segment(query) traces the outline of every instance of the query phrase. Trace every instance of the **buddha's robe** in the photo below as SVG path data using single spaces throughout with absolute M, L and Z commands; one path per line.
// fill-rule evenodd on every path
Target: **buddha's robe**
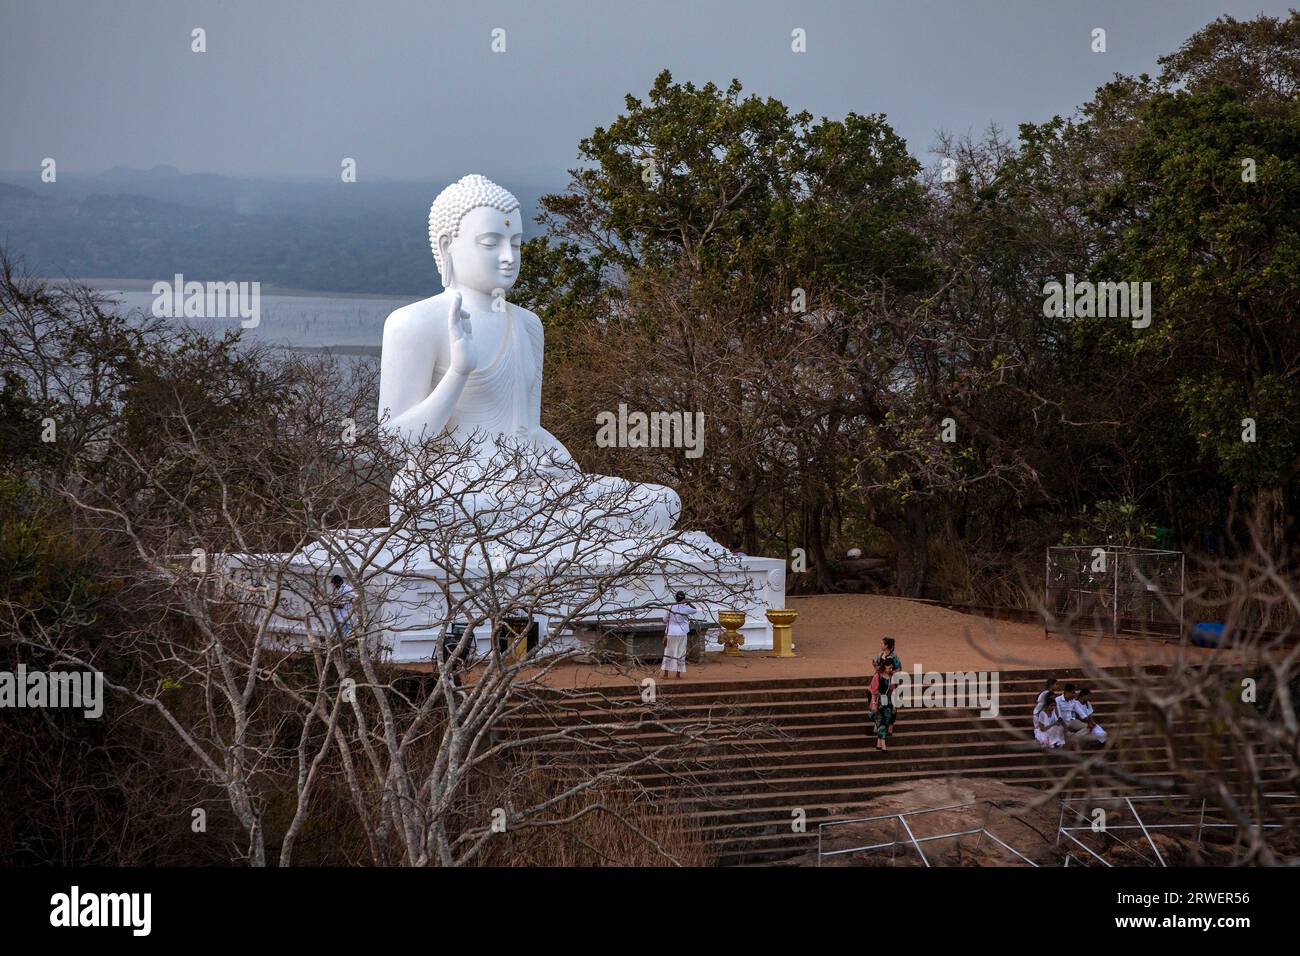
M 474 442 L 474 456 L 448 463 L 425 465 L 435 479 L 435 488 L 473 514 L 496 515 L 503 524 L 526 512 L 548 512 L 548 501 L 563 499 L 565 503 L 549 509 L 551 520 L 585 526 L 598 525 L 611 535 L 635 530 L 636 535 L 670 531 L 680 512 L 680 500 L 673 490 L 655 484 L 638 484 L 611 476 L 584 475 L 562 444 L 540 425 L 544 337 L 540 321 L 529 313 L 516 311 L 507 304 L 504 334 L 494 355 L 468 376 L 446 429 L 459 441 Z M 405 472 L 394 480 L 392 515 L 395 522 L 404 512 L 413 478 Z M 449 369 L 449 355 L 435 362 L 433 382 L 440 381 Z M 577 494 L 584 499 L 581 503 L 572 500 Z M 523 456 L 511 452 L 523 448 Z M 419 497 L 428 498 L 428 488 Z

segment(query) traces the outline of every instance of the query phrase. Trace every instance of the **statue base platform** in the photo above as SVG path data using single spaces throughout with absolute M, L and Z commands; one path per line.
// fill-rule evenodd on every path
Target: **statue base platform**
M 433 660 L 450 624 L 446 597 L 485 592 L 493 575 L 500 581 L 503 571 L 470 561 L 453 562 L 458 568 L 455 583 L 448 584 L 447 561 L 415 557 L 419 549 L 394 546 L 389 528 L 341 531 L 327 543 L 318 542 L 294 554 L 226 555 L 226 573 L 250 589 L 268 591 L 268 570 L 281 571 L 280 608 L 267 632 L 276 647 L 291 650 L 333 633 L 328 582 L 333 573 L 354 581 L 358 575 L 344 567 L 344 556 L 363 581 L 367 617 L 376 624 L 370 629 L 387 660 L 397 663 L 418 663 Z M 527 641 L 540 654 L 588 648 L 591 634 L 604 628 L 658 622 L 681 590 L 701 613 L 697 621 L 706 628 L 705 650 L 722 650 L 717 614 L 727 610 L 744 610 L 745 622 L 739 629 L 745 651 L 773 651 L 773 629 L 764 612 L 785 607 L 785 560 L 733 554 L 701 532 L 687 532 L 651 562 L 625 574 L 617 570 L 627 559 L 617 548 L 585 559 L 585 567 L 564 573 L 615 584 L 599 590 L 598 600 L 582 600 L 582 612 L 540 606 L 532 616 L 537 629 Z M 495 628 L 491 621 L 474 629 L 475 657 L 490 655 Z M 701 595 L 718 594 L 721 587 L 729 596 L 717 601 L 701 600 Z M 526 564 L 510 571 L 526 575 L 530 569 Z

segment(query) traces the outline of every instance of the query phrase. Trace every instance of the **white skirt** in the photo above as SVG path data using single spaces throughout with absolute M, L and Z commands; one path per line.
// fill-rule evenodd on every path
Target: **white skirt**
M 662 669 L 667 672 L 675 672 L 684 673 L 686 668 L 686 659 L 688 648 L 688 634 L 673 635 L 668 635 L 663 658 Z
M 1034 728 L 1034 735 L 1037 742 L 1045 748 L 1056 748 L 1063 747 L 1065 743 L 1064 727 L 1059 723 L 1051 726 L 1045 731 L 1037 727 Z

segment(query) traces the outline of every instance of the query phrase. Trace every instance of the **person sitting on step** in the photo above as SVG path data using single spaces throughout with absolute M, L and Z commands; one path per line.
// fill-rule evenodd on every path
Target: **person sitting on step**
M 1089 741 L 1095 741 L 1104 744 L 1107 739 L 1107 734 L 1100 724 L 1093 718 L 1094 709 L 1090 697 L 1090 688 L 1085 687 L 1079 690 L 1074 706 L 1075 714 L 1085 723 L 1085 729 L 1081 731 L 1075 731 L 1075 736 L 1083 737 Z
M 1045 700 L 1050 697 L 1055 698 L 1056 694 L 1055 689 L 1059 680 L 1054 676 L 1049 676 L 1046 680 L 1045 685 L 1045 689 L 1038 695 L 1033 713 L 1036 715 L 1042 710 Z
M 1034 733 L 1035 740 L 1045 749 L 1051 749 L 1063 747 L 1065 743 L 1065 729 L 1060 717 L 1057 712 L 1057 700 L 1049 694 L 1044 700 L 1042 708 L 1033 715 Z
M 895 708 L 892 695 L 893 678 L 895 673 L 895 666 L 893 660 L 885 660 L 871 693 L 868 717 L 875 722 L 876 750 L 887 751 L 887 739 L 891 736 L 895 718 Z
M 1066 683 L 1062 694 L 1057 697 L 1056 702 L 1057 713 L 1066 731 L 1071 734 L 1079 734 L 1088 732 L 1088 726 L 1080 717 L 1078 711 L 1077 690 L 1074 684 Z

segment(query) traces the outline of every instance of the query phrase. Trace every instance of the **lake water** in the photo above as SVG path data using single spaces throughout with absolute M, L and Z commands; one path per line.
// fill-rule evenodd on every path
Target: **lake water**
M 304 349 L 331 349 L 354 354 L 377 354 L 382 342 L 383 323 L 392 310 L 416 300 L 412 297 L 381 297 L 335 296 L 324 294 L 271 294 L 264 291 L 260 296 L 260 325 L 243 331 L 245 341 Z M 139 282 L 115 284 L 111 279 L 78 280 L 112 297 L 123 314 L 138 311 L 150 316 L 156 298 L 148 288 L 138 288 Z M 241 326 L 238 319 L 190 319 L 173 320 L 215 335 Z

